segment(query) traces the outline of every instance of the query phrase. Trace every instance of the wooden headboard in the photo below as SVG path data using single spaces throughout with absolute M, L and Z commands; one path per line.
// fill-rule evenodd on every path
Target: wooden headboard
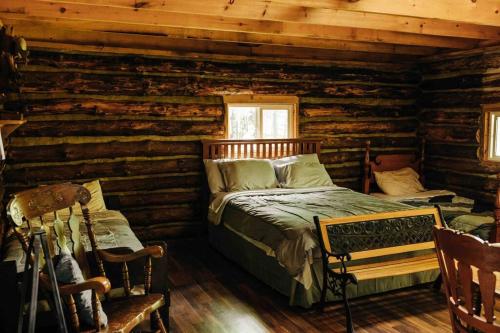
M 203 150 L 203 159 L 215 159 L 230 158 L 228 159 L 245 158 L 272 159 L 301 154 L 311 154 L 316 153 L 319 158 L 321 146 L 321 139 L 306 139 L 297 138 L 293 139 L 263 139 L 241 140 L 222 139 L 216 140 L 202 140 Z
M 423 172 L 424 152 L 425 142 L 423 139 L 420 154 L 395 154 L 377 155 L 372 161 L 370 155 L 371 141 L 366 141 L 366 149 L 364 159 L 364 168 L 362 189 L 364 194 L 369 194 L 376 185 L 374 176 L 374 172 L 391 171 L 398 170 L 405 167 L 412 167 L 420 176 L 422 184 L 424 179 Z

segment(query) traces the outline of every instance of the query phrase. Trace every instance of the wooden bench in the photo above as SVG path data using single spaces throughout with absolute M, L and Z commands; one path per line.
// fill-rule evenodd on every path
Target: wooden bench
M 346 313 L 346 324 L 348 332 L 353 332 L 352 320 L 346 290 L 348 283 L 356 284 L 360 281 L 415 273 L 439 269 L 439 265 L 435 250 L 432 230 L 434 225 L 442 226 L 442 219 L 439 208 L 427 208 L 334 218 L 321 220 L 315 215 L 314 220 L 322 253 L 323 267 L 323 277 L 320 304 L 320 309 L 324 308 L 328 289 L 335 295 L 342 297 Z

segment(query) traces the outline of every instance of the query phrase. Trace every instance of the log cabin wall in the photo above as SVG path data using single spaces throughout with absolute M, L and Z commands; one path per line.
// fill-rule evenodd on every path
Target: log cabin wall
M 188 59 L 88 53 L 37 49 L 31 51 L 29 65 L 23 68 L 23 100 L 12 100 L 6 104 L 6 110 L 25 107 L 28 123 L 17 131 L 12 139 L 5 179 L 9 193 L 39 185 L 66 181 L 83 182 L 100 178 L 108 209 L 122 210 L 141 239 L 171 237 L 197 232 L 201 222 L 200 195 L 203 178 L 200 139 L 224 137 L 224 110 L 221 95 L 243 93 L 300 95 L 300 135 L 305 137 L 324 136 L 322 159 L 336 184 L 359 189 L 361 184 L 361 163 L 366 139 L 371 139 L 374 152 L 413 152 L 416 148 L 417 109 L 416 102 L 420 77 L 414 66 L 402 63 L 339 62 L 326 64 L 282 63 L 254 60 L 238 60 Z
M 430 58 L 421 64 L 421 71 L 423 79 L 421 86 L 422 94 L 419 100 L 421 106 L 420 117 L 422 134 L 426 140 L 425 172 L 427 185 L 433 188 L 446 188 L 481 201 L 493 202 L 497 184 L 494 171 L 489 170 L 481 165 L 477 154 L 479 143 L 476 135 L 480 124 L 481 104 L 500 103 L 500 47 L 492 47 L 463 52 L 457 52 Z

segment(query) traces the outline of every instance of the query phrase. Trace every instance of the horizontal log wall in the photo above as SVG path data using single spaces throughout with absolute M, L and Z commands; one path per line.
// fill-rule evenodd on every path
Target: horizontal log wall
M 121 210 L 142 239 L 160 238 L 195 232 L 201 224 L 200 194 L 203 178 L 200 139 L 224 137 L 224 110 L 221 95 L 243 93 L 300 95 L 300 135 L 306 137 L 324 137 L 322 159 L 335 183 L 356 189 L 360 189 L 361 163 L 366 139 L 371 139 L 374 152 L 413 152 L 416 146 L 417 110 L 415 102 L 418 95 L 419 73 L 406 65 L 350 62 L 330 64 L 292 64 L 252 61 L 164 58 L 102 54 L 98 55 L 34 49 L 29 66 L 23 68 L 23 100 L 13 99 L 5 104 L 6 111 L 26 107 L 28 123 L 12 137 L 5 183 L 9 193 L 42 184 L 67 181 L 82 182 L 97 178 L 101 181 L 108 208 Z
M 422 95 L 419 100 L 421 105 L 420 118 L 422 134 L 426 139 L 427 144 L 425 169 L 427 185 L 434 188 L 446 188 L 482 201 L 493 202 L 497 184 L 494 172 L 482 166 L 477 154 L 479 145 L 477 135 L 480 123 L 481 104 L 500 103 L 500 47 L 478 50 L 454 53 L 430 59 L 421 64 L 421 69 L 423 80 L 421 85 Z

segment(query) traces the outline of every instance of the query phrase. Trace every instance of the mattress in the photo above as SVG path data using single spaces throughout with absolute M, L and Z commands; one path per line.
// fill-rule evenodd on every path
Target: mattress
M 254 242 L 258 242 L 266 247 L 268 255 L 272 255 L 289 273 L 293 277 L 307 289 L 311 287 L 313 282 L 313 275 L 311 271 L 311 263 L 320 256 L 315 229 L 313 222 L 313 216 L 326 218 L 394 211 L 412 209 L 410 205 L 387 201 L 353 191 L 349 189 L 335 186 L 301 189 L 277 189 L 237 192 L 221 195 L 214 200 L 210 207 L 210 221 L 215 225 L 222 225 Z
M 90 215 L 91 219 L 94 223 L 94 230 L 97 242 L 100 249 L 105 249 L 117 247 L 125 247 L 137 252 L 144 247 L 132 231 L 126 218 L 119 211 L 105 210 L 106 211 L 91 213 Z M 17 272 L 23 272 L 26 257 L 21 245 L 15 236 L 10 236 L 6 243 L 3 261 L 8 261 L 12 260 L 16 261 Z M 80 227 L 80 232 L 83 245 L 86 251 L 91 251 L 91 246 L 89 241 L 85 224 L 81 222 Z M 68 245 L 71 249 L 69 234 L 69 230 L 66 223 L 65 230 L 68 241 Z M 61 213 L 60 218 L 64 220 L 65 216 Z M 57 246 L 54 247 L 57 254 Z

